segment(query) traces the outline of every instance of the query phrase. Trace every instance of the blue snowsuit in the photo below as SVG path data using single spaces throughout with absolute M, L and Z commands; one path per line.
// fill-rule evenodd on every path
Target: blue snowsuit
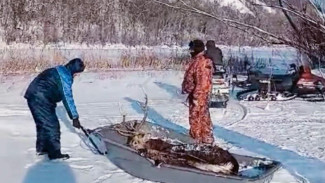
M 62 101 L 69 115 L 70 119 L 77 119 L 79 116 L 74 101 L 72 92 L 73 74 L 84 71 L 84 65 L 80 59 L 74 59 L 64 66 L 62 65 L 48 69 L 39 74 L 30 84 L 24 96 L 26 99 L 36 125 L 37 136 L 36 145 L 36 151 L 39 153 L 48 153 L 49 157 L 57 154 L 61 154 L 60 137 L 60 127 L 58 118 L 55 111 L 56 103 Z

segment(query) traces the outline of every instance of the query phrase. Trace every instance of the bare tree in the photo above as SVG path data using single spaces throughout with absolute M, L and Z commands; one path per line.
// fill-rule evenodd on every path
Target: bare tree
M 173 45 L 171 44 L 184 45 L 192 38 L 211 39 L 217 38 L 217 44 L 236 45 L 256 45 L 265 44 L 259 39 L 255 38 L 244 32 L 238 32 L 234 34 L 236 29 L 220 22 L 202 15 L 194 16 L 190 11 L 179 11 L 166 6 L 162 6 L 151 0 L 77 0 L 73 1 L 53 0 L 46 1 L 40 0 L 26 1 L 28 0 L 2 0 L 0 3 L 0 39 L 9 44 L 13 42 L 35 44 L 43 43 L 48 44 L 61 42 L 68 43 L 104 44 L 111 43 L 122 43 L 128 45 L 158 45 L 162 44 Z M 206 1 L 188 0 L 191 6 L 198 7 L 203 7 L 210 11 L 216 11 L 222 16 L 236 19 L 240 22 L 249 22 L 253 24 L 258 24 L 267 30 L 276 32 L 276 27 L 282 26 L 283 19 L 278 17 L 263 21 L 267 15 L 260 13 L 256 13 L 256 19 L 250 14 L 242 14 L 228 7 L 221 7 L 219 4 L 212 1 Z
M 281 10 L 285 15 L 293 30 L 291 37 L 281 34 L 271 32 L 258 26 L 257 25 L 222 16 L 222 15 L 216 12 L 210 11 L 203 7 L 195 6 L 191 5 L 190 1 L 186 0 L 178 0 L 174 1 L 162 0 L 151 0 L 159 4 L 182 11 L 189 12 L 211 18 L 237 29 L 259 38 L 269 44 L 285 44 L 296 48 L 300 51 L 307 54 L 311 59 L 317 58 L 323 62 L 324 62 L 325 50 L 325 31 L 324 16 L 321 9 L 311 1 L 306 2 L 301 9 L 286 1 L 280 0 L 278 5 L 256 3 L 253 1 L 246 1 L 255 6 L 264 6 L 278 10 Z M 319 16 L 315 16 L 316 13 Z

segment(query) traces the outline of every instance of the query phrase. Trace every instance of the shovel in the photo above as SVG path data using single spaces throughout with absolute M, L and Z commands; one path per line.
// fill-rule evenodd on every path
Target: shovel
M 107 154 L 105 153 L 107 152 L 103 153 L 101 152 L 98 147 L 93 140 L 89 135 L 89 131 L 91 130 L 86 129 L 82 126 L 80 124 L 80 128 L 89 140 L 91 143 L 95 148 L 97 152 L 101 155 Z

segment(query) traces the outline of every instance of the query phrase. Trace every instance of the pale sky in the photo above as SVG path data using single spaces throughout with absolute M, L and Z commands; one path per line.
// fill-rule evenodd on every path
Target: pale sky
M 325 13 L 325 0 L 311 0 L 318 6 L 316 7 L 321 7 L 321 11 L 324 15 Z

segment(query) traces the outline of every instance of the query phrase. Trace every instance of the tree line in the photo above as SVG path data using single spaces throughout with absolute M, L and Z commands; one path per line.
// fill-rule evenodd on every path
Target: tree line
M 230 45 L 247 45 L 256 46 L 265 45 L 265 42 L 258 38 L 215 20 L 201 15 L 194 15 L 190 12 L 180 11 L 160 5 L 151 0 L 36 0 L 1 0 L 0 5 L 0 36 L 2 41 L 8 44 L 14 43 L 43 44 L 68 43 L 93 44 L 102 44 L 100 45 L 121 43 L 127 45 L 186 45 L 190 39 L 200 38 L 204 40 L 211 39 L 215 40 L 217 44 Z M 208 11 L 218 12 L 219 15 L 240 21 L 251 23 L 269 31 L 279 34 L 287 34 L 283 30 L 289 27 L 288 23 L 282 13 L 270 13 L 266 11 L 262 7 L 250 6 L 252 13 L 241 13 L 236 9 L 226 6 L 220 6 L 219 0 L 211 1 L 201 0 L 203 1 L 191 0 L 189 2 L 191 6 L 204 9 Z

